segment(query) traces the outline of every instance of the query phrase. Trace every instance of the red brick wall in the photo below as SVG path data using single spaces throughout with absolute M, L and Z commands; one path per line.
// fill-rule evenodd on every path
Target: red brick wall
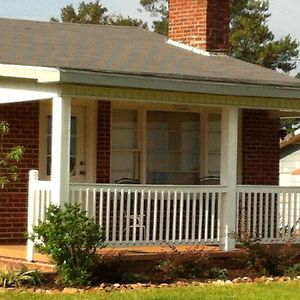
M 28 173 L 30 169 L 38 169 L 39 129 L 39 104 L 35 102 L 26 103 L 8 104 L 0 104 L 0 121 L 4 120 L 10 123 L 11 131 L 5 144 L 6 147 L 12 147 L 18 145 L 25 146 L 25 153 L 23 158 L 18 165 L 20 169 L 19 181 L 9 184 L 5 189 L 0 189 L 0 243 L 4 244 L 21 242 L 25 242 L 24 235 L 27 228 L 27 201 L 28 179 Z
M 264 110 L 244 110 L 243 113 L 243 178 L 243 184 L 258 185 L 278 185 L 279 181 L 279 118 L 274 117 L 271 116 L 271 112 Z
M 97 183 L 110 183 L 110 158 L 111 144 L 110 146 L 111 136 L 110 132 L 111 126 L 111 106 L 110 102 L 98 101 L 98 109 L 97 132 L 97 164 L 96 177 Z
M 229 20 L 229 0 L 169 0 L 169 38 L 175 41 L 181 42 L 208 51 L 226 51 L 228 48 Z

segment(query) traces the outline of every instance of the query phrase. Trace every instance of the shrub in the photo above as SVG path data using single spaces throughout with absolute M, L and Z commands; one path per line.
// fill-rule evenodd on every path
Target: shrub
M 29 270 L 24 266 L 16 270 L 11 270 L 0 272 L 0 286 L 5 288 L 14 287 L 19 287 L 25 285 L 37 285 L 42 283 L 42 280 L 41 273 L 36 270 Z
M 30 237 L 35 243 L 36 251 L 50 256 L 56 264 L 59 276 L 58 281 L 62 283 L 71 284 L 89 284 L 91 280 L 92 272 L 99 258 L 96 252 L 98 247 L 103 247 L 104 239 L 104 235 L 100 229 L 99 225 L 95 224 L 94 220 L 87 217 L 85 212 L 81 211 L 79 204 L 66 204 L 64 208 L 59 207 L 52 205 L 48 208 L 45 217 L 45 221 L 40 223 L 33 228 L 33 233 Z
M 249 268 L 252 268 L 259 273 L 263 275 L 283 275 L 285 270 L 292 264 L 298 254 L 294 250 L 291 243 L 288 242 L 282 246 L 276 245 L 262 245 L 259 239 L 255 239 L 251 238 L 249 234 L 245 233 L 240 237 L 236 237 L 237 241 L 240 243 L 242 248 L 246 250 L 245 260 Z
M 299 276 L 300 276 L 300 264 L 298 263 L 299 264 L 295 264 L 289 267 L 285 270 L 284 275 L 292 277 Z
M 5 137 L 9 134 L 10 130 L 9 124 L 5 121 L 0 121 L 0 187 L 3 188 L 12 181 L 16 181 L 18 177 L 19 169 L 16 164 L 22 157 L 24 153 L 25 148 L 22 146 L 16 146 L 10 149 L 5 148 Z
M 229 277 L 228 270 L 225 268 L 220 268 L 216 267 L 209 270 L 209 278 L 216 279 L 218 279 L 223 280 L 228 278 Z
M 171 247 L 173 253 L 164 255 L 164 256 L 154 268 L 154 272 L 158 272 L 163 278 L 162 279 L 168 280 L 178 278 L 192 278 L 203 277 L 209 269 L 210 262 L 207 254 L 203 251 L 193 251 L 193 250 L 183 253 L 179 252 L 175 247 Z

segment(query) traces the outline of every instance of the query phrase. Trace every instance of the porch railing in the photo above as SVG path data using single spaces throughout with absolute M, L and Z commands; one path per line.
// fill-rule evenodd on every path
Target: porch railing
M 97 222 L 105 233 L 107 245 L 112 246 L 142 245 L 179 244 L 194 245 L 213 244 L 220 245 L 223 237 L 221 236 L 224 231 L 221 222 L 222 218 L 223 204 L 227 196 L 227 188 L 220 186 L 198 186 L 142 185 L 89 184 L 71 183 L 69 202 L 79 202 L 83 210 Z M 300 244 L 300 187 L 254 186 L 237 186 L 236 208 L 232 207 L 236 212 L 236 235 L 241 238 L 247 234 L 250 238 L 260 239 L 264 243 L 281 243 L 289 240 Z M 46 209 L 52 202 L 52 183 L 48 181 L 39 181 L 37 172 L 33 170 L 30 175 L 29 192 L 28 223 L 28 231 L 32 232 L 32 227 L 44 218 Z M 29 240 L 28 245 L 28 260 L 32 260 L 33 252 L 33 245 Z
M 70 184 L 70 202 L 80 202 L 82 207 L 89 215 L 94 217 L 104 231 L 107 245 L 156 245 L 164 243 L 173 244 L 218 244 L 220 239 L 221 198 L 226 189 L 219 186 L 202 186 L 200 190 L 198 186 L 171 186 L 149 185 L 120 185 Z
M 300 242 L 300 187 L 257 186 L 238 186 L 237 191 L 237 216 L 236 231 L 239 237 L 243 237 L 246 233 L 251 238 L 260 240 L 265 243 L 284 242 L 288 240 L 295 242 Z

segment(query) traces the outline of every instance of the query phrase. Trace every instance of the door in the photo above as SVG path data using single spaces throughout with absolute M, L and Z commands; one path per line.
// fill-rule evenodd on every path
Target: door
M 82 106 L 72 106 L 71 112 L 70 141 L 70 182 L 86 182 L 86 143 L 85 139 L 86 119 L 86 107 Z M 40 178 L 50 180 L 51 170 L 51 163 L 52 157 L 51 153 L 52 135 L 52 118 L 51 105 L 41 105 L 41 123 L 40 142 L 41 140 L 40 149 L 41 147 L 40 156 Z

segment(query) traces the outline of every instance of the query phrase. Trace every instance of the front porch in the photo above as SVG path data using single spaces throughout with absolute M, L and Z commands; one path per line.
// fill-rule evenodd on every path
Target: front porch
M 247 235 L 251 238 L 257 239 L 266 244 L 283 243 L 289 241 L 296 243 L 300 242 L 300 187 L 254 186 L 237 185 L 235 193 L 230 195 L 235 199 L 230 199 L 231 207 L 231 215 L 226 218 L 224 208 L 228 199 L 228 187 L 219 185 L 211 186 L 149 185 L 99 184 L 71 183 L 69 187 L 69 199 L 71 203 L 78 202 L 84 211 L 96 221 L 105 232 L 107 247 L 153 246 L 172 245 L 197 246 L 214 245 L 223 250 L 234 250 L 235 238 Z M 38 171 L 31 171 L 29 187 L 29 208 L 28 231 L 32 231 L 32 225 L 37 224 L 38 220 L 43 220 L 46 209 L 52 201 L 53 185 L 50 181 L 38 181 Z M 27 259 L 32 261 L 34 251 L 32 242 L 28 242 L 27 251 Z M 235 227 L 228 229 L 228 218 L 232 218 Z M 226 248 L 226 243 L 233 245 L 232 249 Z

